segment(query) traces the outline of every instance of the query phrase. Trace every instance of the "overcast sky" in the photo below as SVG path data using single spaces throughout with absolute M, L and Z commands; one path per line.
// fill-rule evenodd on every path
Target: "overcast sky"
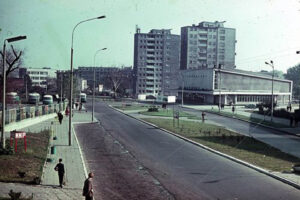
M 0 0 L 0 37 L 2 44 L 5 38 L 21 35 L 27 35 L 27 40 L 16 42 L 15 46 L 25 51 L 24 62 L 26 67 L 49 67 L 57 69 L 70 69 L 70 53 L 72 29 L 79 21 L 99 16 L 106 15 L 106 19 L 92 21 L 79 25 L 75 32 L 74 45 L 74 67 L 83 66 L 92 66 L 95 52 L 100 49 L 105 47 L 109 49 L 98 54 L 96 64 L 104 66 L 122 65 L 133 66 L 133 53 L 135 28 L 137 24 L 143 33 L 153 29 L 172 29 L 172 34 L 180 34 L 180 27 L 196 24 L 202 21 L 226 21 L 225 26 L 236 29 L 236 65 L 238 69 L 257 71 L 271 69 L 263 63 L 272 59 L 276 69 L 286 72 L 287 68 L 300 63 L 300 55 L 295 53 L 300 47 L 300 0 L 47 0 Z

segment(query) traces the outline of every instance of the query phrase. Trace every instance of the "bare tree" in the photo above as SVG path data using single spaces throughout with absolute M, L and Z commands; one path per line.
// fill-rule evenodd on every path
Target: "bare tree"
M 109 78 L 112 84 L 112 87 L 114 88 L 112 88 L 114 92 L 114 97 L 116 97 L 117 91 L 119 87 L 122 82 L 122 71 L 119 69 L 117 69 L 117 70 L 110 73 Z
M 24 52 L 20 50 L 16 50 L 11 44 L 11 49 L 7 50 L 6 53 L 6 64 L 7 68 L 6 71 L 6 76 L 7 78 L 9 74 L 19 68 L 22 63 L 22 59 L 21 57 L 23 53 Z M 2 51 L 0 51 L 1 57 L 1 63 L 3 63 L 3 61 L 4 55 Z M 3 67 L 1 64 L 1 68 Z

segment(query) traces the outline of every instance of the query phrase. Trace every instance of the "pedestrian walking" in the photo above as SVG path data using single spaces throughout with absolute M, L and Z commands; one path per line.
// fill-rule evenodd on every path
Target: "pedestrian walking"
M 235 109 L 235 108 L 236 107 L 232 106 L 232 111 L 234 115 Z
M 94 197 L 93 191 L 93 187 L 92 180 L 94 176 L 94 175 L 91 171 L 88 175 L 88 177 L 85 181 L 84 184 L 83 191 L 82 195 L 85 196 L 85 200 L 93 200 L 93 195 Z
M 69 107 L 67 107 L 65 111 L 65 115 L 68 116 L 70 111 L 69 112 Z
M 58 117 L 59 123 L 62 124 L 63 116 L 64 115 L 60 112 L 57 113 Z
M 79 107 L 79 111 L 83 110 L 82 109 L 82 102 L 80 102 Z
M 62 189 L 63 185 L 64 177 L 65 172 L 64 165 L 62 162 L 62 160 L 60 157 L 59 162 L 54 169 L 56 171 L 58 171 L 59 181 L 59 185 Z
M 205 116 L 205 112 L 202 112 L 201 116 L 202 114 L 202 121 L 204 124 Z

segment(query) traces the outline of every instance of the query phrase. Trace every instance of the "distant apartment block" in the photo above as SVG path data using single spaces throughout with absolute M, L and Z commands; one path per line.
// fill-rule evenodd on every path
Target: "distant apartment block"
M 236 38 L 235 29 L 231 28 L 224 28 L 224 22 L 217 22 L 202 22 L 197 25 L 187 26 L 181 28 L 181 48 L 180 69 L 200 69 L 213 68 L 221 64 L 222 68 L 229 69 L 235 68 L 235 48 Z
M 159 30 L 157 29 L 153 29 L 148 33 L 140 33 L 140 29 L 137 27 L 134 39 L 134 94 L 136 95 L 140 94 L 144 94 L 153 96 L 164 95 L 177 95 L 179 69 L 180 67 L 179 63 L 180 57 L 180 36 L 171 34 L 170 30 L 163 29 Z
M 47 87 L 47 83 L 46 83 L 49 78 L 56 78 L 56 70 L 52 69 L 48 67 L 43 67 L 45 68 L 20 68 L 19 71 L 19 77 L 23 78 L 26 74 L 28 74 L 32 81 L 32 85 L 35 86 L 39 86 L 45 88 Z

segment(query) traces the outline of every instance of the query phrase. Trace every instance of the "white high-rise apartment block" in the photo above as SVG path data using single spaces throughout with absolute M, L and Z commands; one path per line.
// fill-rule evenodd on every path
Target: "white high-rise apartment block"
M 224 68 L 231 69 L 235 68 L 235 46 L 236 40 L 235 33 L 235 29 L 231 28 L 224 28 L 224 22 L 217 22 L 202 22 L 198 25 L 186 26 L 181 28 L 181 52 L 180 69 L 201 69 L 212 68 L 216 67 L 220 65 Z

